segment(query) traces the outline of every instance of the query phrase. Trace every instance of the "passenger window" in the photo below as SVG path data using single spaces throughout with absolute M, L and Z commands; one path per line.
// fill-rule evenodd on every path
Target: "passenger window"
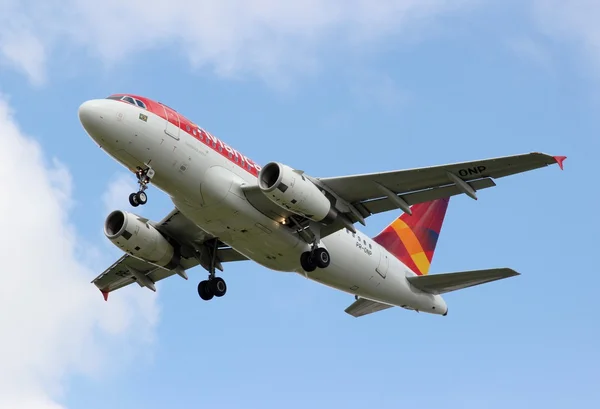
M 134 98 L 132 98 L 128 96 L 124 97 L 123 96 L 122 100 L 130 103 L 134 105 L 135 105 L 135 103 L 133 99 Z

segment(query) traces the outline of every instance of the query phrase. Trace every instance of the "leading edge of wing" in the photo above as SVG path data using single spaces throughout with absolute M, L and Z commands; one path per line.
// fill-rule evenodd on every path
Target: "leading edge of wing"
M 553 156 L 542 153 L 535 152 L 531 153 L 485 159 L 401 170 L 349 175 L 334 177 L 322 177 L 316 179 L 341 197 L 351 203 L 382 197 L 381 185 L 396 194 L 405 194 L 410 192 L 453 184 L 455 180 L 448 173 L 458 177 L 463 181 L 470 181 L 485 178 L 495 179 L 556 164 L 562 169 L 565 156 Z
M 562 171 L 564 168 L 564 161 L 568 158 L 565 156 L 555 156 L 540 152 L 531 152 L 529 153 L 519 154 L 469 161 L 457 162 L 446 164 L 420 167 L 379 172 L 346 175 L 330 177 L 319 177 L 318 180 L 326 183 L 340 181 L 344 179 L 354 179 L 358 177 L 368 177 L 393 175 L 399 172 L 413 172 L 433 170 L 448 170 L 449 168 L 458 167 L 471 166 L 479 162 L 489 162 L 500 161 L 508 159 L 539 158 L 539 167 L 549 166 L 557 163 Z M 493 176 L 493 178 L 501 177 L 503 176 Z

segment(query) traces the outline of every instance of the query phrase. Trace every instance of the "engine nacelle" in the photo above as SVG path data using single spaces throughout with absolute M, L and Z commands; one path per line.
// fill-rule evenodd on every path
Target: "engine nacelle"
M 320 189 L 301 173 L 285 165 L 275 162 L 270 162 L 261 169 L 258 175 L 258 184 L 263 193 L 273 202 L 283 208 L 314 221 L 328 223 L 332 222 L 337 216 L 336 210 L 332 205 L 329 199 L 322 193 Z
M 120 210 L 116 210 L 109 214 L 104 223 L 104 232 L 106 236 L 111 242 L 124 251 L 137 258 L 165 268 L 171 269 L 179 265 L 180 257 L 179 253 L 156 228 L 152 226 L 145 220 L 134 214 Z

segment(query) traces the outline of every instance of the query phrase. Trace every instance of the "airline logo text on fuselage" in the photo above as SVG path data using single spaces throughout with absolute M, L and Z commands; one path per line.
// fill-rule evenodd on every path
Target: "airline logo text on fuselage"
M 460 169 L 458 172 L 459 176 L 463 177 L 473 175 L 477 175 L 481 174 L 487 169 L 485 166 L 481 165 L 479 166 L 464 169 Z
M 229 159 L 238 163 L 241 158 L 241 166 L 248 165 L 255 168 L 258 173 L 261 169 L 261 167 L 248 158 L 214 136 L 209 132 L 201 128 L 198 128 L 198 131 L 201 141 L 204 137 L 207 145 L 212 145 L 212 147 L 218 149 L 220 153 L 223 149 L 228 153 Z

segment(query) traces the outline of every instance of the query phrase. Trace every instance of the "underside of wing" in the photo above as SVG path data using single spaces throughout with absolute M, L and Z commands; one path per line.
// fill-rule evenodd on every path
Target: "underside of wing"
M 212 258 L 212 254 L 216 252 L 215 265 L 219 270 L 223 270 L 222 263 L 246 260 L 247 258 L 235 250 L 199 228 L 175 208 L 169 215 L 159 222 L 146 222 L 155 228 L 175 246 L 180 257 L 177 264 L 163 267 L 133 256 L 129 254 L 125 254 L 118 260 L 92 281 L 102 292 L 106 298 L 110 292 L 136 282 L 141 286 L 156 291 L 155 283 L 176 274 L 187 280 L 186 271 L 199 265 L 208 271 Z
M 519 275 L 519 273 L 509 268 L 496 268 L 494 269 L 489 269 L 450 273 L 408 277 L 410 284 L 422 291 L 433 294 L 441 294 L 466 288 L 494 281 Z
M 398 195 L 403 195 L 413 192 L 453 185 L 459 187 L 456 180 L 452 175 L 465 182 L 490 178 L 495 179 L 544 167 L 557 163 L 562 166 L 563 157 L 557 157 L 541 153 L 524 154 L 473 161 L 404 170 L 327 178 L 320 178 L 319 180 L 349 202 L 354 203 L 388 196 L 383 193 L 386 189 Z
M 315 178 L 306 175 L 303 171 L 289 170 L 290 180 L 297 179 L 290 186 L 282 184 L 270 190 L 259 187 L 262 177 L 267 184 L 269 175 L 259 174 L 259 180 L 256 185 L 247 185 L 242 188 L 247 199 L 256 209 L 269 217 L 294 229 L 301 238 L 310 243 L 320 237 L 324 237 L 344 228 L 355 231 L 353 224 L 359 222 L 365 225 L 365 220 L 371 215 L 396 209 L 400 209 L 406 213 L 411 214 L 410 207 L 415 204 L 427 202 L 456 195 L 465 194 L 476 200 L 478 191 L 496 186 L 495 179 L 556 164 L 562 167 L 565 156 L 552 156 L 541 153 L 524 154 L 421 168 L 337 177 Z M 316 203 L 322 203 L 321 209 L 330 205 L 334 212 L 329 212 L 328 220 L 311 221 L 310 216 L 295 211 L 296 197 L 292 200 L 289 191 L 294 191 L 304 208 L 309 207 L 306 203 L 308 197 Z M 315 194 L 313 190 L 316 185 L 319 193 Z M 307 181 L 312 182 L 312 187 L 307 187 Z M 274 170 L 278 165 L 270 164 Z
M 380 311 L 388 309 L 394 306 L 382 303 L 359 297 L 355 302 L 345 309 L 345 312 L 354 317 L 358 317 L 374 313 Z

